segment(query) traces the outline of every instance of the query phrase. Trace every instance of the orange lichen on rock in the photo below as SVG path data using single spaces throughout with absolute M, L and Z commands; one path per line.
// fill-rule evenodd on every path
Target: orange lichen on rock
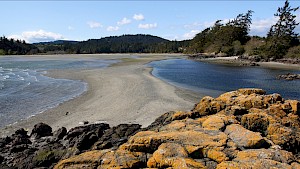
M 299 168 L 300 139 L 299 118 L 300 105 L 299 101 L 293 100 L 285 100 L 278 94 L 274 94 L 266 95 L 265 91 L 261 89 L 241 89 L 225 93 L 216 98 L 208 97 L 210 96 L 203 97 L 199 103 L 195 105 L 194 109 L 190 112 L 176 111 L 178 112 L 167 112 L 160 117 L 146 129 L 139 132 L 129 138 L 127 142 L 121 145 L 116 149 L 112 150 L 90 151 L 62 161 L 57 164 L 56 168 L 96 167 L 101 168 L 172 168 L 204 168 L 233 169 L 243 168 L 247 169 L 260 168 L 283 168 L 288 169 Z

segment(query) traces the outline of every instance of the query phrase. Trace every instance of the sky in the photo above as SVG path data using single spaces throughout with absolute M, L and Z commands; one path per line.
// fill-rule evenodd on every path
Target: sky
M 91 39 L 96 39 L 109 36 L 117 36 L 127 34 L 149 34 L 172 40 L 181 40 L 190 39 L 206 28 L 212 26 L 216 20 L 222 20 L 225 22 L 236 17 L 238 14 L 245 13 L 249 10 L 253 10 L 252 22 L 250 35 L 265 36 L 271 25 L 275 24 L 277 20 L 274 16 L 278 7 L 284 6 L 284 0 L 269 0 L 265 1 L 253 0 L 241 0 L 227 1 L 223 0 L 207 1 L 201 0 L 187 1 L 173 0 L 163 1 L 158 0 L 154 1 L 104 1 L 100 0 L 92 1 L 80 1 L 0 1 L 0 16 L 1 20 L 0 27 L 0 36 L 3 35 L 9 38 L 20 39 L 24 40 L 29 43 L 42 42 L 58 40 L 74 40 L 81 41 Z M 299 0 L 289 1 L 292 7 L 300 6 Z M 300 20 L 300 9 L 296 13 L 298 23 Z M 300 26 L 298 26 L 295 31 L 300 34 Z

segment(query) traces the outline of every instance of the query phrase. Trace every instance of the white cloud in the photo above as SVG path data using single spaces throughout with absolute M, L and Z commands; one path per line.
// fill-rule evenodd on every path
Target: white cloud
M 118 31 L 119 29 L 119 27 L 117 26 L 113 27 L 115 26 L 109 26 L 108 28 L 107 26 L 107 31 Z
M 88 24 L 90 28 L 96 28 L 103 27 L 103 25 L 101 23 L 93 21 L 90 21 L 86 23 Z
M 196 34 L 200 32 L 200 30 L 191 30 L 190 32 L 186 33 L 183 35 L 183 39 L 190 39 L 194 38 Z
M 267 32 L 269 31 L 270 27 L 276 23 L 278 19 L 277 17 L 271 17 L 273 18 L 261 19 L 257 20 L 253 20 L 251 25 L 250 28 L 250 34 L 253 35 L 266 36 Z
M 140 21 L 140 20 L 144 20 L 144 18 L 143 14 L 134 14 L 133 19 Z
M 11 38 L 24 40 L 29 43 L 44 42 L 59 40 L 61 40 L 66 39 L 60 34 L 51 32 L 47 32 L 43 30 L 39 30 L 37 31 L 26 31 L 21 33 L 23 34 L 19 35 L 12 35 L 8 37 Z
M 22 40 L 26 40 L 20 35 L 10 35 L 6 38 L 11 39 L 18 40 L 16 39 Z
M 131 23 L 131 20 L 126 18 L 127 17 L 124 18 L 120 21 L 116 23 L 121 26 L 121 25 L 125 25 Z
M 156 28 L 157 27 L 157 23 L 153 23 L 155 24 L 140 24 L 139 23 L 138 28 L 143 29 L 149 29 Z

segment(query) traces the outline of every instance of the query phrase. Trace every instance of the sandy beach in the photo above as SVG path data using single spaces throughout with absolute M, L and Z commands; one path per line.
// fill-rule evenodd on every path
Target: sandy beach
M 182 110 L 184 111 L 192 109 L 194 105 L 201 97 L 194 93 L 189 91 L 177 88 L 151 75 L 151 68 L 144 64 L 154 60 L 160 60 L 169 58 L 184 57 L 179 55 L 170 55 L 166 54 L 162 55 L 138 55 L 138 58 L 132 57 L 132 55 L 86 55 L 85 58 L 98 59 L 118 59 L 122 61 L 103 69 L 77 70 L 55 70 L 48 72 L 47 76 L 58 78 L 72 79 L 84 81 L 88 83 L 88 89 L 85 93 L 78 97 L 69 101 L 65 102 L 54 108 L 35 116 L 6 127 L 0 130 L 2 136 L 11 134 L 17 129 L 22 127 L 30 132 L 35 123 L 43 122 L 49 124 L 55 130 L 63 126 L 69 129 L 73 127 L 78 126 L 80 122 L 87 121 L 90 123 L 97 123 L 104 122 L 114 126 L 123 123 L 137 123 L 145 127 L 152 123 L 156 118 L 167 111 L 176 110 Z M 54 59 L 61 58 L 61 56 L 54 56 L 32 56 L 41 58 Z M 69 55 L 65 58 L 76 58 L 81 59 L 82 55 Z

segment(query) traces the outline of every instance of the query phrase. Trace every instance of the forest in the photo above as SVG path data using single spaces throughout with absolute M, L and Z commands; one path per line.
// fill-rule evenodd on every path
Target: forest
M 0 55 L 14 55 L 37 54 L 85 54 L 108 53 L 175 53 L 194 54 L 205 53 L 210 55 L 227 56 L 241 56 L 245 58 L 254 56 L 258 60 L 274 60 L 284 58 L 300 58 L 300 48 L 299 35 L 295 32 L 295 28 L 300 24 L 296 20 L 295 13 L 300 7 L 291 7 L 288 0 L 286 0 L 283 7 L 279 7 L 277 11 L 274 15 L 278 18 L 277 23 L 271 26 L 266 37 L 253 36 L 249 36 L 249 32 L 251 28 L 253 11 L 249 10 L 245 13 L 239 14 L 232 20 L 226 23 L 221 20 L 217 20 L 214 25 L 205 29 L 190 40 L 176 41 L 172 41 L 155 36 L 142 34 L 105 37 L 100 39 L 91 39 L 84 41 L 65 41 L 61 40 L 52 42 L 44 42 L 28 44 L 20 40 L 8 39 L 5 37 L 1 37 L 0 42 Z

